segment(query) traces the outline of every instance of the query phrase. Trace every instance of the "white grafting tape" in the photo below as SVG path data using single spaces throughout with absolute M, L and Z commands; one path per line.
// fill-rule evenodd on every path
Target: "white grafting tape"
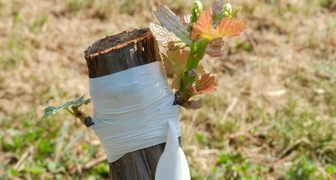
M 92 128 L 104 147 L 109 162 L 113 162 L 117 160 L 127 153 L 162 143 L 167 141 L 165 149 L 175 149 L 178 136 L 180 136 L 179 115 L 179 106 L 173 106 L 174 95 L 168 86 L 161 62 L 155 62 L 139 66 L 109 75 L 90 79 L 90 94 L 92 98 L 94 109 L 94 114 L 93 118 L 94 124 Z M 184 174 L 188 173 L 190 179 L 189 171 L 183 151 L 176 151 L 179 158 L 175 155 L 167 160 L 162 160 L 163 154 L 159 162 L 168 165 L 184 164 Z M 171 167 L 171 174 L 176 174 L 176 167 Z M 160 170 L 158 165 L 157 172 L 165 171 L 167 173 L 168 168 Z M 166 139 L 169 132 L 171 137 Z M 174 139 L 174 142 L 167 142 L 171 140 Z M 171 162 L 173 160 L 182 162 Z

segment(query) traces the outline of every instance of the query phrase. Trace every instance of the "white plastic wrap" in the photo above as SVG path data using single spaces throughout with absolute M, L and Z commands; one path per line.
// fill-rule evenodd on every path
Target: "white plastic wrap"
M 93 102 L 94 110 L 94 114 L 93 118 L 94 124 L 92 128 L 104 147 L 109 162 L 113 162 L 117 160 L 127 153 L 162 143 L 167 141 L 166 147 L 157 167 L 156 179 L 160 180 L 165 177 L 171 180 L 179 180 L 190 179 L 189 171 L 186 159 L 184 153 L 178 145 L 178 136 L 180 136 L 179 115 L 179 106 L 173 106 L 174 96 L 168 85 L 160 61 L 140 66 L 139 66 L 109 75 L 90 79 L 90 92 Z
M 177 131 L 178 127 L 176 127 L 176 125 L 169 121 L 168 124 L 169 125 L 167 139 L 166 147 L 165 148 L 163 154 L 162 154 L 158 163 L 155 178 L 157 180 L 190 180 L 190 174 L 188 164 L 185 155 L 183 151 L 180 147 L 178 141 Z

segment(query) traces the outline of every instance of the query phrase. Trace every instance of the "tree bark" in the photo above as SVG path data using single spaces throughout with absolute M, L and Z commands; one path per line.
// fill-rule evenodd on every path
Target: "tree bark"
M 115 73 L 123 70 L 161 60 L 157 43 L 150 30 L 147 28 L 145 29 L 136 30 L 129 32 L 124 32 L 115 35 L 109 36 L 97 41 L 85 50 L 85 57 L 87 64 L 90 78 L 94 78 Z M 110 171 L 109 175 L 110 179 L 117 180 L 145 180 L 154 179 L 157 164 L 166 144 L 162 143 L 154 146 L 128 153 L 118 160 L 109 164 Z

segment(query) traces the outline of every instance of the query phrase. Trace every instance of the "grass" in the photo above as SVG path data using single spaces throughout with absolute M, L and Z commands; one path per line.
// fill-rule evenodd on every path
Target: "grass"
M 42 29 L 46 24 L 48 21 L 48 15 L 42 15 L 36 18 L 30 23 L 29 28 L 30 26 L 30 31 L 34 32 L 35 33 L 41 33 Z
M 332 0 L 319 0 L 319 2 L 320 6 L 331 10 L 331 9 L 335 9 L 336 7 L 336 2 Z
M 183 145 L 191 168 L 193 179 L 322 179 L 330 180 L 336 178 L 336 70 L 336 25 L 334 20 L 333 1 L 250 1 L 236 0 L 233 5 L 242 7 L 241 17 L 247 20 L 249 28 L 245 36 L 227 41 L 225 50 L 226 56 L 221 59 L 208 59 L 203 62 L 205 67 L 214 72 L 220 80 L 221 87 L 215 94 L 205 97 L 205 106 L 198 111 L 182 111 Z M 0 0 L 0 66 L 2 70 L 0 76 L 0 179 L 63 179 L 70 178 L 105 179 L 108 174 L 108 167 L 104 161 L 104 153 L 94 134 L 65 112 L 48 119 L 42 120 L 43 108 L 49 105 L 57 105 L 84 94 L 88 94 L 87 70 L 82 51 L 91 43 L 107 33 L 142 27 L 155 20 L 151 12 L 156 9 L 158 4 L 165 3 L 180 15 L 187 12 L 192 2 L 164 0 L 136 1 L 135 5 L 127 1 L 108 1 L 70 0 L 54 4 L 48 1 L 12 1 Z M 92 111 L 90 106 L 84 109 L 89 115 Z

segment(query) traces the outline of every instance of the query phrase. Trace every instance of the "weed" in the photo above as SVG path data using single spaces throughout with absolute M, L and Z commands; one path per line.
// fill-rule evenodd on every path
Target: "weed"
M 66 3 L 66 10 L 71 13 L 76 13 L 85 8 L 87 8 L 93 5 L 94 1 L 95 0 L 67 0 Z
M 306 180 L 323 180 L 325 179 L 319 170 L 317 165 L 312 161 L 306 158 L 306 157 L 302 157 L 296 160 L 287 173 L 288 175 L 288 179 L 291 180 L 305 179 Z
M 91 173 L 101 178 L 108 178 L 109 170 L 109 169 L 107 164 L 100 164 L 96 166 L 90 170 Z
M 320 5 L 321 6 L 325 8 L 332 9 L 336 8 L 336 2 L 333 0 L 320 0 L 318 1 Z
M 217 179 L 226 179 L 231 180 L 240 179 L 249 180 L 258 179 L 260 176 L 268 171 L 268 168 L 252 163 L 250 163 L 243 158 L 241 154 L 237 153 L 224 153 L 219 156 L 218 161 L 217 160 L 218 165 L 217 167 L 213 169 L 213 175 L 210 177 Z
M 5 3 L 1 0 L 0 1 L 0 10 L 1 10 L 5 7 Z
M 236 46 L 236 48 L 241 49 L 245 51 L 250 52 L 253 50 L 253 46 L 248 42 L 238 42 Z
M 48 21 L 48 17 L 49 19 L 48 15 L 42 15 L 36 18 L 32 20 L 34 21 L 31 22 L 29 27 L 32 32 L 36 33 L 40 33 L 45 25 Z

